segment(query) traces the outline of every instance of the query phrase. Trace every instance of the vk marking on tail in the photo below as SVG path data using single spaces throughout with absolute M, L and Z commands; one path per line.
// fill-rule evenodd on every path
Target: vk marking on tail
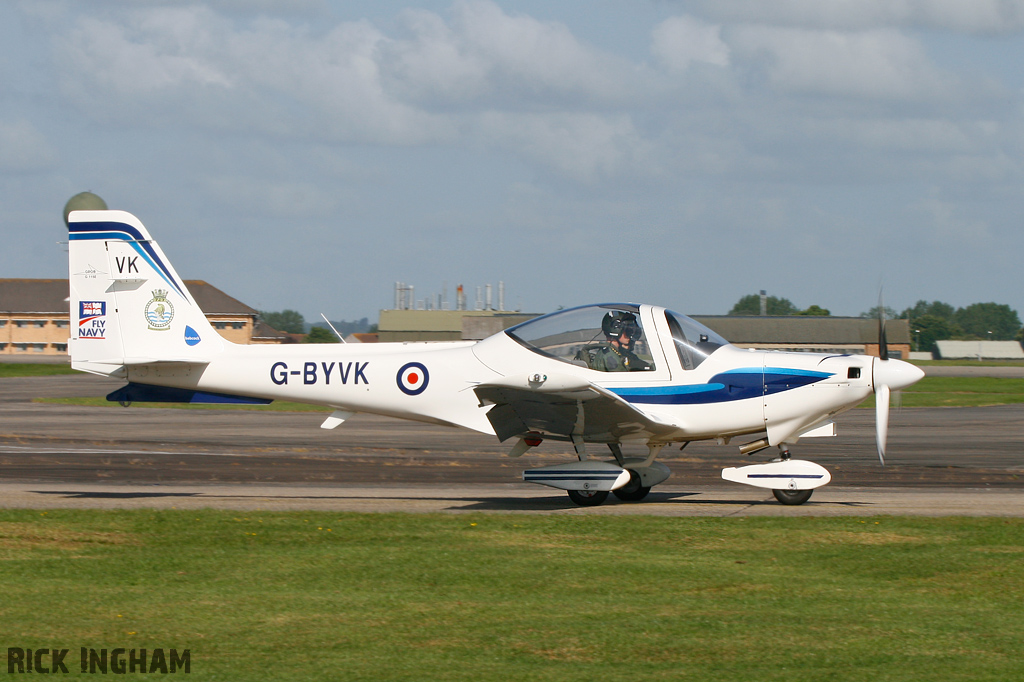
M 184 296 L 183 286 L 178 283 L 168 268 L 152 247 L 148 238 L 132 226 L 123 223 L 109 222 L 69 223 L 69 241 L 86 240 L 122 241 L 129 244 L 175 291 Z M 128 267 L 130 272 L 138 273 L 138 266 L 136 260 L 125 258 L 116 258 L 119 274 L 127 274 L 123 268 Z

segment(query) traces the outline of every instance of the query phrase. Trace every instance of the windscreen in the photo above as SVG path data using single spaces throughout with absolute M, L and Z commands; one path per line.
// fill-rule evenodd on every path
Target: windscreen
M 726 340 L 715 332 L 705 326 L 686 316 L 666 310 L 666 317 L 680 361 L 684 369 L 689 370 L 695 369 L 710 355 L 721 346 L 729 344 Z

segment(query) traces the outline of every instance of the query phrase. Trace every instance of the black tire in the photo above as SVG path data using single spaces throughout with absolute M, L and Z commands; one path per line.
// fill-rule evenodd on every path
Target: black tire
M 642 486 L 639 475 L 634 470 L 628 470 L 630 474 L 630 481 L 623 487 L 612 491 L 615 496 L 622 501 L 631 502 L 638 502 L 645 498 L 649 493 L 651 489 L 649 486 Z
M 580 506 L 598 506 L 604 503 L 608 496 L 608 491 L 586 490 L 567 490 L 568 494 L 571 500 L 576 504 Z
M 776 499 L 783 505 L 800 505 L 806 502 L 811 496 L 814 490 L 801 490 L 773 489 L 773 493 Z
M 620 489 L 613 491 L 613 494 L 620 500 L 628 502 L 637 502 L 642 500 L 650 493 L 651 487 L 641 486 L 633 491 L 627 491 Z

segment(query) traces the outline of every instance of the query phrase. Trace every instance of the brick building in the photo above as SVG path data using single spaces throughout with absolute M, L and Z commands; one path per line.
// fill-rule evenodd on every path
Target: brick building
M 69 306 L 69 285 L 67 279 L 0 279 L 0 356 L 66 356 L 70 329 Z M 213 327 L 227 340 L 241 344 L 264 343 L 291 343 L 289 336 L 270 327 L 259 320 L 258 311 L 202 280 L 186 280 L 185 284 Z

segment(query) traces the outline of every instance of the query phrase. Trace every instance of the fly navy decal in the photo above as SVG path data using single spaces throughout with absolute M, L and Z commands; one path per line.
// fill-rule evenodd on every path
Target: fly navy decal
M 332 381 L 336 384 L 347 385 L 350 381 L 354 384 L 369 384 L 366 372 L 369 362 L 357 362 L 303 362 L 300 368 L 290 369 L 288 364 L 284 362 L 275 362 L 270 369 L 270 380 L 277 385 L 287 385 L 290 379 L 308 385 L 320 384 L 331 385 Z
M 105 339 L 105 319 L 106 303 L 103 301 L 80 301 L 79 328 L 78 338 L 101 339 Z

